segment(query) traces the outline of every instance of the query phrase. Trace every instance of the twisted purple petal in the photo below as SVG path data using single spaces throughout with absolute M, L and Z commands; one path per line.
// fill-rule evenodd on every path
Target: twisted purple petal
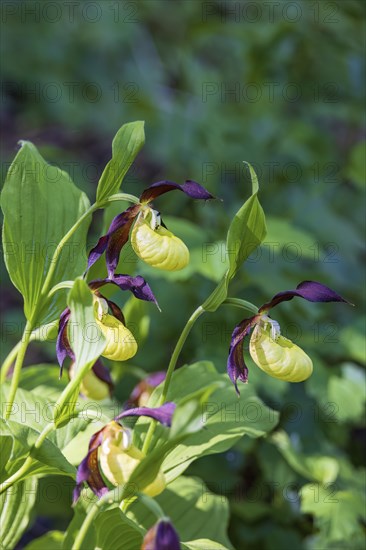
M 258 320 L 258 315 L 248 319 L 244 319 L 240 324 L 236 326 L 232 334 L 227 365 L 227 372 L 235 387 L 235 389 L 238 395 L 240 394 L 237 384 L 237 379 L 247 384 L 248 378 L 248 369 L 244 361 L 243 350 L 243 344 L 245 336 L 249 333 L 251 329 Z
M 70 345 L 67 333 L 67 326 L 71 313 L 69 308 L 67 308 L 61 313 L 60 317 L 56 345 L 56 353 L 59 365 L 60 365 L 60 378 L 62 374 L 63 362 L 68 355 L 74 362 L 75 356 Z
M 106 252 L 106 260 L 109 277 L 113 276 L 115 270 L 118 264 L 121 249 L 128 240 L 130 228 L 139 211 L 140 205 L 133 205 L 117 216 L 113 219 L 107 233 L 101 237 L 95 247 L 90 251 L 88 261 L 88 269 L 97 261 L 104 252 Z
M 127 275 L 121 274 L 117 274 L 110 277 L 104 279 L 100 279 L 94 280 L 89 283 L 89 287 L 93 290 L 97 289 L 109 283 L 117 285 L 121 290 L 129 290 L 139 299 L 146 301 L 150 301 L 154 303 L 159 307 L 156 299 L 150 287 L 143 277 L 139 275 L 135 277 Z
M 163 405 L 159 407 L 155 408 L 143 407 L 139 407 L 122 411 L 119 415 L 114 418 L 117 420 L 130 416 L 146 416 L 154 419 L 158 421 L 162 424 L 169 427 L 171 426 L 172 417 L 176 407 L 176 404 L 172 402 L 168 402 Z
M 181 191 L 193 199 L 207 200 L 215 198 L 212 194 L 207 191 L 203 186 L 192 180 L 188 180 L 182 185 L 176 183 L 168 180 L 164 180 L 159 182 L 154 183 L 144 190 L 139 200 L 143 203 L 151 202 L 159 196 L 165 193 L 176 189 Z
M 297 286 L 295 290 L 290 290 L 277 293 L 271 300 L 271 301 L 263 305 L 258 311 L 262 313 L 274 307 L 278 304 L 284 301 L 288 301 L 296 297 L 300 297 L 311 302 L 341 302 L 350 303 L 328 287 L 316 281 L 303 281 Z

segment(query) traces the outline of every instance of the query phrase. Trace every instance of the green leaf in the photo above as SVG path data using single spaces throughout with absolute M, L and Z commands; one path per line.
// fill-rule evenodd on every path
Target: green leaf
M 232 546 L 226 534 L 229 517 L 229 512 L 227 499 L 221 496 L 213 494 L 200 479 L 183 476 L 173 482 L 159 495 L 155 499 L 166 515 L 170 518 L 182 541 L 193 541 L 197 539 L 211 539 L 227 548 L 231 550 Z M 128 508 L 128 516 L 147 530 L 156 522 L 156 518 L 149 509 L 137 500 Z
M 47 395 L 47 400 L 55 402 L 59 397 L 67 384 L 67 378 L 65 375 L 60 380 L 59 373 L 60 370 L 59 365 L 53 364 L 40 364 L 36 365 L 28 366 L 22 370 L 22 376 L 19 385 L 19 387 L 28 391 L 32 391 L 33 395 L 38 395 L 43 397 Z
M 334 482 L 338 476 L 339 468 L 338 461 L 333 457 L 317 455 L 305 456 L 293 449 L 290 439 L 286 433 L 282 430 L 277 432 L 271 437 L 271 441 L 275 444 L 277 448 L 290 466 L 298 473 L 308 479 L 320 482 L 320 483 L 327 484 Z
M 37 324 L 45 323 L 57 318 L 64 306 L 65 296 L 64 292 L 57 293 L 50 299 L 43 298 L 40 305 L 40 294 L 47 273 L 50 267 L 53 254 L 59 242 L 90 206 L 87 197 L 74 184 L 67 173 L 46 163 L 33 144 L 29 142 L 21 142 L 22 146 L 9 169 L 2 194 L 2 208 L 4 215 L 3 245 L 6 265 L 12 282 L 24 297 L 24 311 L 28 321 L 37 312 Z M 86 237 L 89 221 L 85 220 L 66 244 L 60 255 L 50 286 L 66 279 L 73 279 L 85 270 L 85 249 Z M 42 311 L 38 310 L 42 304 Z
M 68 305 L 71 312 L 71 316 L 68 325 L 68 332 L 70 343 L 75 355 L 74 370 L 74 376 L 72 380 L 63 392 L 56 404 L 54 419 L 56 426 L 61 426 L 65 424 L 74 413 L 76 403 L 79 393 L 79 387 L 82 379 L 104 350 L 105 346 L 105 339 L 96 323 L 94 315 L 93 300 L 92 293 L 86 283 L 83 279 L 77 279 L 68 296 Z
M 350 178 L 352 181 L 358 185 L 360 189 L 364 189 L 365 185 L 366 175 L 366 141 L 363 140 L 353 147 L 350 157 L 348 165 L 346 171 L 346 177 Z
M 119 508 L 114 508 L 99 514 L 94 523 L 97 538 L 96 547 L 102 550 L 136 550 L 140 548 L 143 540 L 144 530 L 135 523 L 125 516 Z
M 7 549 L 14 548 L 27 528 L 29 523 L 31 514 L 36 501 L 37 487 L 37 480 L 33 478 L 18 482 L 3 493 L 0 497 L 0 519 L 2 538 L 2 548 Z
M 266 216 L 267 231 L 267 235 L 263 242 L 264 246 L 272 247 L 275 254 L 280 254 L 289 247 L 293 246 L 293 253 L 296 255 L 299 251 L 299 257 L 304 258 L 314 259 L 314 248 L 316 241 L 316 237 L 311 234 L 311 233 L 295 227 L 292 222 L 275 216 Z M 324 252 L 321 248 L 319 252 Z
M 366 365 L 366 352 L 364 342 L 364 337 L 363 328 L 356 326 L 348 326 L 340 332 L 340 338 L 351 358 L 357 361 L 363 365 Z M 364 320 L 360 319 L 360 325 L 364 326 Z
M 221 544 L 211 540 L 207 539 L 198 539 L 194 541 L 185 542 L 182 547 L 191 550 L 227 550 L 227 547 L 222 545 Z
M 81 418 L 75 418 L 65 426 L 55 431 L 50 432 L 43 444 L 36 452 L 33 448 L 34 444 L 41 432 L 52 420 L 56 406 L 55 401 L 51 397 L 46 398 L 47 392 L 43 389 L 43 395 L 34 390 L 29 391 L 19 387 L 10 414 L 10 418 L 7 422 L 0 420 L 0 435 L 3 446 L 1 456 L 4 462 L 0 477 L 5 480 L 16 471 L 30 453 L 34 460 L 33 464 L 27 475 L 64 474 L 75 477 L 75 469 L 68 459 L 73 455 L 71 447 L 78 442 L 81 455 L 87 446 L 90 435 L 102 427 L 106 422 L 106 417 L 102 414 L 98 422 L 94 422 L 88 415 L 88 405 L 80 399 L 82 414 Z M 3 384 L 0 391 L 1 403 L 1 408 L 4 412 L 7 407 L 7 397 L 9 390 L 9 384 Z M 78 464 L 83 456 L 78 456 Z M 86 444 L 82 447 L 80 446 L 82 442 Z
M 252 166 L 248 163 L 252 184 L 252 195 L 237 212 L 232 221 L 228 231 L 226 245 L 226 251 L 229 261 L 229 266 L 220 282 L 213 292 L 204 303 L 202 307 L 207 311 L 215 311 L 227 297 L 230 280 L 235 276 L 242 264 L 261 243 L 266 235 L 266 231 L 265 216 L 257 196 L 259 188 L 257 178 Z
M 366 398 L 365 391 L 365 381 L 360 382 L 355 380 L 333 376 L 329 379 L 328 388 L 328 396 L 329 402 L 333 404 L 334 408 L 334 412 L 337 418 L 342 421 L 356 421 L 362 418 L 364 414 L 364 407 Z
M 108 163 L 105 168 L 100 179 L 97 190 L 97 203 L 102 203 L 112 195 L 118 191 L 125 175 L 145 142 L 144 125 L 144 121 L 138 121 L 126 124 L 121 127 L 115 136 L 112 143 L 112 158 Z
M 334 548 L 334 545 L 327 546 L 338 541 L 350 541 L 362 535 L 363 530 L 359 519 L 365 521 L 366 516 L 365 511 L 365 499 L 363 494 L 355 490 L 351 491 L 338 491 L 333 486 L 323 487 L 317 484 L 309 484 L 302 487 L 301 492 L 301 498 L 302 502 L 301 507 L 302 512 L 312 514 L 315 516 L 316 527 L 320 530 L 321 540 L 321 548 Z
M 149 305 L 144 301 L 137 299 L 132 295 L 127 301 L 123 307 L 123 312 L 127 323 L 127 327 L 132 333 L 139 347 L 144 343 L 148 336 L 150 327 Z
M 62 550 L 63 545 L 64 533 L 60 531 L 49 531 L 44 535 L 40 537 L 35 539 L 26 546 L 24 550 Z
M 191 434 L 169 452 L 163 463 L 163 469 L 168 481 L 175 479 L 180 474 L 195 460 L 203 456 L 226 451 L 231 447 L 245 434 L 254 437 L 264 436 L 275 427 L 278 419 L 278 413 L 265 406 L 255 394 L 253 387 L 249 385 L 242 385 L 241 394 L 238 399 L 232 384 L 227 375 L 218 374 L 211 362 L 202 361 L 189 366 L 184 366 L 174 373 L 167 397 L 167 401 L 173 401 L 178 404 L 187 401 L 189 395 L 193 395 L 216 382 L 218 387 L 203 405 L 200 412 L 201 428 L 197 433 Z M 150 398 L 148 406 L 155 407 L 161 393 L 161 385 L 154 392 Z M 139 419 L 134 431 L 141 429 L 147 422 L 143 419 Z M 155 433 L 155 444 L 159 438 L 159 428 Z

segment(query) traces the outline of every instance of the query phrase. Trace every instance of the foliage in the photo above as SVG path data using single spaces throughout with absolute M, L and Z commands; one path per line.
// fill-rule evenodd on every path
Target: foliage
M 47 434 L 38 449 L 34 445 L 60 408 L 56 405 L 67 385 L 67 372 L 59 382 L 55 358 L 55 336 L 49 332 L 43 345 L 31 339 L 9 420 L 1 423 L 2 482 L 18 471 L 30 455 L 27 473 L 5 493 L 6 548 L 69 548 L 95 499 L 89 490 L 71 514 L 71 495 L 77 467 L 86 454 L 90 437 L 119 412 L 136 383 L 148 373 L 166 369 L 175 342 L 192 311 L 209 296 L 220 296 L 197 321 L 183 349 L 167 397 L 179 403 L 172 429 L 191 431 L 183 441 L 169 441 L 169 429 L 157 425 L 150 446 L 171 484 L 155 499 L 175 523 L 186 548 L 336 548 L 362 547 L 365 479 L 362 436 L 364 428 L 365 380 L 364 324 L 362 286 L 362 202 L 365 174 L 362 116 L 364 85 L 361 40 L 365 11 L 361 1 L 276 3 L 255 8 L 254 2 L 183 2 L 173 8 L 163 0 L 144 1 L 137 3 L 100 3 L 101 18 L 95 23 L 79 4 L 71 18 L 60 3 L 62 19 L 55 24 L 42 11 L 38 21 L 17 6 L 4 25 L 4 159 L 20 167 L 9 171 L 2 198 L 6 271 L 2 268 L 5 308 L 3 358 L 19 342 L 24 326 L 22 304 L 9 279 L 23 295 L 25 316 L 37 326 L 56 319 L 67 304 L 67 287 L 45 298 L 55 283 L 78 280 L 81 287 L 87 252 L 127 203 L 106 201 L 118 191 L 123 178 L 123 191 L 137 195 L 151 181 L 196 179 L 221 200 L 206 205 L 169 194 L 156 201 L 167 227 L 189 246 L 192 262 L 180 272 L 162 272 L 143 264 L 126 245 L 116 272 L 144 275 L 155 294 L 163 313 L 109 285 L 102 294 L 122 305 L 126 320 L 140 347 L 137 355 L 125 363 L 108 363 L 115 385 L 114 396 L 100 403 L 73 393 L 59 428 Z M 238 399 L 224 372 L 232 329 L 247 314 L 222 303 L 227 294 L 262 305 L 274 294 L 306 279 L 315 279 L 331 286 L 357 306 L 315 305 L 295 300 L 273 311 L 283 334 L 305 349 L 314 362 L 314 375 L 301 385 L 268 378 L 248 357 L 249 379 Z M 124 534 L 139 543 L 152 522 L 149 510 L 135 501 L 124 515 L 115 503 L 98 514 L 89 543 L 106 549 Z M 245 211 L 243 226 L 253 225 L 262 244 L 239 254 L 232 278 L 228 276 L 232 259 L 229 227 L 235 228 L 235 213 Z M 104 219 L 96 215 L 86 244 L 91 216 L 86 218 L 60 255 L 52 280 L 44 286 L 56 245 L 87 209 L 98 188 Z M 150 420 L 127 421 L 137 445 L 143 444 Z M 205 511 L 225 519 L 208 529 L 194 531 L 196 517 L 204 518 Z M 104 260 L 92 267 L 88 280 L 106 276 Z M 28 158 L 40 168 L 42 177 L 32 177 L 33 169 L 19 177 Z M 253 176 L 243 160 L 249 161 L 261 184 L 258 196 L 251 188 Z M 56 503 L 46 496 L 58 482 L 65 490 Z M 2 387 L 2 414 L 7 410 L 10 390 L 8 381 Z M 140 128 L 121 124 L 145 119 L 146 146 Z M 198 495 L 197 482 L 203 489 L 202 498 L 191 496 L 180 514 L 185 492 Z M 36 240 L 43 248 L 52 243 L 46 255 L 33 250 Z M 140 467 L 141 480 L 151 467 L 147 458 Z M 157 405 L 162 387 L 151 395 L 149 405 Z M 119 181 L 115 180 L 114 160 L 122 164 Z M 257 224 L 264 208 L 267 232 Z M 159 455 L 159 438 L 166 439 L 165 455 Z M 237 403 L 249 414 L 235 418 Z M 17 140 L 26 140 L 13 161 Z M 242 244 L 249 234 L 236 226 Z M 208 412 L 205 425 L 200 422 L 200 410 Z M 14 513 L 22 517 L 14 534 Z M 89 369 L 88 357 L 79 367 Z M 229 415 L 221 417 L 223 402 Z M 48 532 L 40 536 L 44 520 Z

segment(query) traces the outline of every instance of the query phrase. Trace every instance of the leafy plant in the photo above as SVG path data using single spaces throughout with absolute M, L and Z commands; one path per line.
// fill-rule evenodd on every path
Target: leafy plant
M 280 324 L 268 315 L 269 309 L 296 297 L 311 302 L 347 302 L 340 295 L 317 281 L 303 281 L 294 289 L 280 292 L 259 308 L 250 301 L 228 295 L 230 286 L 242 265 L 266 238 L 265 216 L 259 200 L 259 184 L 253 167 L 247 164 L 252 185 L 251 194 L 234 216 L 226 235 L 225 270 L 212 280 L 218 285 L 190 315 L 180 334 L 166 370 L 149 376 L 147 371 L 129 366 L 140 380 L 125 405 L 112 399 L 113 388 L 125 361 L 128 365 L 145 339 L 147 306 L 160 308 L 150 285 L 140 274 L 122 273 L 127 246 L 143 262 L 168 274 L 189 268 L 189 247 L 167 227 L 165 215 L 155 209 L 155 201 L 166 192 L 177 191 L 193 200 L 213 201 L 213 194 L 192 179 L 180 184 L 165 179 L 151 185 L 138 196 L 118 192 L 123 179 L 145 141 L 142 122 L 124 124 L 112 142 L 112 156 L 98 183 L 96 200 L 92 205 L 64 172 L 47 164 L 33 144 L 24 141 L 8 173 L 2 196 L 4 253 L 9 276 L 23 297 L 26 323 L 22 338 L 4 361 L 3 372 L 1 437 L 4 451 L 1 471 L 3 502 L 2 515 L 9 547 L 16 544 L 28 524 L 33 500 L 22 501 L 27 490 L 36 491 L 37 481 L 51 475 L 68 476 L 74 484 L 73 518 L 64 533 L 54 530 L 28 545 L 34 550 L 51 544 L 57 548 L 160 548 L 233 548 L 227 533 L 229 508 L 227 499 L 213 494 L 201 478 L 182 475 L 199 459 L 225 452 L 248 439 L 266 438 L 275 428 L 280 416 L 262 401 L 256 390 L 243 355 L 243 340 L 252 331 L 249 350 L 253 361 L 265 374 L 285 382 L 301 382 L 309 378 L 314 367 L 309 355 L 281 333 Z M 233 329 L 226 374 L 219 373 L 214 364 L 205 360 L 193 361 L 177 370 L 176 366 L 186 340 L 199 319 L 227 306 L 245 311 L 245 318 Z M 293 450 L 287 436 L 279 431 L 268 439 L 268 445 L 283 456 L 290 467 L 304 477 L 323 484 L 335 482 L 339 470 L 333 458 L 306 456 Z M 58 326 L 56 351 L 61 373 L 67 364 L 69 380 L 67 384 L 56 381 L 52 365 L 22 368 L 31 341 L 50 339 L 48 328 Z M 116 202 L 130 205 L 112 218 L 109 227 L 86 257 L 86 233 L 93 213 Z M 320 531 L 329 530 L 331 542 L 360 530 L 336 527 L 328 520 L 329 508 L 310 504 L 308 485 L 304 487 L 302 510 L 316 515 Z M 110 288 L 129 292 L 146 307 L 129 305 L 122 309 L 110 296 Z M 336 493 L 343 504 L 352 500 L 352 510 L 361 511 L 361 498 L 342 490 Z M 342 418 L 358 416 L 360 409 L 357 405 L 349 416 L 341 410 Z M 328 389 L 332 395 L 340 389 L 333 380 Z M 125 315 L 131 315 L 137 328 L 128 325 Z M 175 285 L 167 276 L 164 285 Z M 22 516 L 15 531 L 13 522 Z M 54 245 L 49 255 L 47 246 Z M 349 382 L 349 391 L 356 387 Z

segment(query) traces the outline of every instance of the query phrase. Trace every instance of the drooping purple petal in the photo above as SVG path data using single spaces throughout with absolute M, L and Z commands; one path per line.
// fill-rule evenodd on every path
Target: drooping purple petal
M 76 488 L 74 489 L 73 502 L 75 504 L 80 495 L 84 482 L 86 482 L 92 491 L 100 498 L 109 490 L 105 484 L 99 470 L 98 459 L 98 449 L 103 441 L 103 433 L 105 428 L 103 428 L 93 435 L 90 440 L 87 455 L 80 464 L 77 470 L 76 479 Z
M 113 219 L 107 233 L 101 237 L 95 247 L 90 251 L 88 259 L 88 270 L 99 258 L 106 250 L 106 258 L 108 271 L 109 275 L 113 275 L 118 262 L 121 249 L 127 241 L 129 236 L 129 231 L 132 224 L 139 211 L 140 205 L 133 205 L 117 216 Z
M 243 350 L 243 344 L 245 336 L 249 333 L 251 329 L 258 320 L 258 315 L 248 319 L 244 319 L 240 324 L 236 326 L 232 334 L 227 365 L 227 372 L 235 387 L 237 394 L 240 395 L 240 393 L 237 384 L 237 379 L 244 383 L 247 383 L 248 379 L 248 369 L 244 361 Z
M 60 365 L 60 377 L 62 376 L 63 364 L 64 360 L 68 355 L 74 362 L 75 356 L 70 345 L 67 333 L 67 326 L 71 313 L 69 308 L 66 308 L 60 316 L 56 346 L 56 353 L 59 365 Z
M 181 547 L 179 537 L 171 522 L 168 518 L 165 518 L 160 520 L 146 532 L 142 545 L 141 550 L 180 550 Z
M 141 203 L 148 203 L 165 193 L 176 189 L 181 191 L 193 199 L 207 200 L 215 198 L 212 194 L 207 191 L 203 186 L 192 180 L 186 180 L 184 184 L 182 185 L 176 183 L 168 180 L 164 180 L 152 184 L 142 192 L 140 199 Z
M 155 387 L 156 387 L 162 382 L 163 382 L 166 376 L 166 371 L 158 371 L 148 376 L 142 380 L 134 387 L 126 404 L 126 408 L 137 406 L 139 405 L 139 401 L 142 395 L 145 394 L 150 395 Z
M 122 248 L 127 242 L 129 238 L 129 234 L 134 218 L 127 220 L 123 226 L 117 230 L 110 236 L 106 252 L 106 263 L 107 267 L 108 275 L 111 279 L 113 277 L 119 261 L 120 253 Z
M 171 426 L 172 417 L 176 407 L 176 404 L 172 402 L 168 402 L 163 405 L 159 407 L 155 408 L 143 407 L 139 407 L 122 411 L 119 415 L 114 418 L 117 420 L 130 416 L 146 416 L 154 419 L 158 421 L 162 424 L 169 427 Z
M 258 311 L 262 313 L 274 307 L 278 304 L 284 301 L 288 301 L 296 297 L 300 297 L 311 302 L 341 302 L 350 303 L 327 286 L 315 281 L 303 281 L 293 290 L 285 291 L 277 293 L 271 300 L 271 301 L 263 305 Z
M 114 389 L 114 384 L 112 379 L 110 373 L 109 369 L 106 367 L 100 359 L 98 359 L 92 368 L 93 373 L 102 381 L 106 383 L 109 386 L 110 392 Z
M 121 274 L 116 274 L 112 276 L 104 279 L 100 279 L 94 280 L 89 283 L 89 287 L 93 290 L 97 289 L 109 283 L 117 285 L 121 290 L 129 290 L 139 299 L 153 302 L 159 307 L 156 299 L 150 287 L 143 277 L 139 275 L 135 277 L 127 275 Z

